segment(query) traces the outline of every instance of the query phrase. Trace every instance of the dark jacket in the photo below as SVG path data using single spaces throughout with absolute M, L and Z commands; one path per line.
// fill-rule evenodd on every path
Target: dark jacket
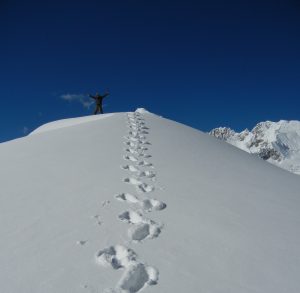
M 102 95 L 98 94 L 94 95 L 96 96 L 90 95 L 89 96 L 94 99 L 97 105 L 102 105 L 103 99 L 109 95 L 109 93 L 106 93 Z

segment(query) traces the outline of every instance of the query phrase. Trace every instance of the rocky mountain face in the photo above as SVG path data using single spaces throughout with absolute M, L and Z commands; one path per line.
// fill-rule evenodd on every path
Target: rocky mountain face
M 239 133 L 227 127 L 222 127 L 216 128 L 210 131 L 209 134 L 219 139 L 227 142 L 249 153 L 257 155 L 261 158 L 271 163 L 296 174 L 300 175 L 300 121 L 288 121 L 282 120 L 278 122 L 274 122 L 268 121 L 259 123 L 250 131 L 247 129 Z

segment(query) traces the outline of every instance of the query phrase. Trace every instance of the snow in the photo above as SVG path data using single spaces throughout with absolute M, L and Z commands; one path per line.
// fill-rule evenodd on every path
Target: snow
M 87 117 L 75 118 L 63 119 L 45 124 L 31 132 L 30 135 L 45 132 L 62 128 L 67 127 L 78 125 L 84 123 L 101 120 L 112 116 L 114 114 L 103 114 L 105 115 L 86 116 Z
M 139 108 L 134 112 L 142 114 L 148 114 L 151 113 L 144 108 Z
M 150 292 L 177 293 L 187 292 L 234 293 L 299 293 L 300 245 L 299 225 L 300 217 L 299 177 L 278 168 L 197 130 L 146 112 L 118 113 L 55 122 L 39 128 L 38 134 L 0 144 L 0 173 L 1 183 L 0 206 L 0 228 L 2 240 L 0 244 L 0 292 L 45 293 L 85 292 L 90 293 L 106 292 L 117 293 Z
M 278 122 L 273 122 L 269 121 L 258 123 L 250 133 L 247 129 L 239 133 L 237 133 L 229 128 L 220 127 L 213 130 L 209 133 L 245 151 L 253 154 L 257 154 L 269 162 L 277 166 L 296 174 L 300 175 L 300 121 L 290 121 L 282 120 Z

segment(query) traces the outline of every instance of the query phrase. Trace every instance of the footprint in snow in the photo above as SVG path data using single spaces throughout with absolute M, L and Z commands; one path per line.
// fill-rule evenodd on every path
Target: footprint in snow
M 144 121 L 134 118 L 130 118 L 129 120 L 128 118 L 128 122 L 130 125 L 139 126 L 140 126 L 141 123 L 144 123 Z
M 153 178 L 156 176 L 156 173 L 152 171 L 142 171 L 138 173 L 139 178 L 140 177 Z
M 129 127 L 132 131 L 137 131 L 135 132 L 149 130 L 149 128 L 145 126 L 141 126 L 136 124 L 130 124 Z M 145 131 L 144 134 L 148 134 L 148 132 L 146 133 Z
M 129 125 L 138 126 L 144 126 L 145 124 L 145 120 L 131 118 L 129 119 L 128 120 Z
M 145 193 L 147 193 L 151 192 L 155 190 L 155 187 L 147 184 L 145 183 L 141 183 L 143 184 L 137 185 L 137 186 L 139 190 Z
M 128 125 L 131 126 L 136 126 L 136 127 L 140 126 L 138 122 L 137 123 L 136 119 L 128 119 Z
M 140 140 L 139 143 L 143 145 L 151 145 L 151 143 L 145 140 Z
M 165 209 L 167 205 L 165 203 L 155 199 L 145 199 L 140 203 L 143 209 L 149 212 L 155 210 L 159 211 Z
M 146 151 L 149 149 L 146 147 L 138 146 L 134 146 L 134 148 L 138 151 Z
M 124 201 L 130 203 L 138 203 L 140 202 L 138 198 L 134 195 L 127 193 L 122 193 L 120 194 L 119 194 L 115 196 L 117 200 Z
M 124 150 L 127 152 L 133 154 L 137 154 L 137 151 L 135 149 L 131 148 L 128 148 Z
M 139 161 L 137 160 L 139 159 L 131 155 L 127 155 L 123 157 L 125 158 L 123 159 L 130 161 L 135 162 Z
M 129 134 L 129 136 L 126 136 L 126 138 L 134 141 L 145 139 L 146 139 L 146 136 L 144 135 L 138 134 L 138 133 L 136 134 Z
M 149 132 L 145 130 L 144 130 L 141 128 L 139 128 L 137 132 L 140 134 L 149 134 Z
M 99 251 L 96 257 L 97 263 L 98 263 L 104 266 L 110 266 L 114 269 L 124 268 L 128 267 L 131 263 L 136 261 L 137 257 L 136 253 L 133 250 L 122 245 L 114 245 L 116 246 L 111 246 L 102 250 Z
M 119 215 L 119 219 L 127 223 L 131 224 L 131 226 L 128 231 L 128 235 L 131 240 L 139 242 L 145 239 L 152 239 L 158 237 L 158 236 L 161 232 L 161 225 L 160 225 L 153 221 L 145 218 L 139 213 L 134 211 L 126 211 Z
M 129 128 L 135 131 L 146 131 L 150 129 L 151 128 L 146 127 L 148 126 L 141 125 L 134 123 L 130 123 L 128 126 Z M 145 133 L 143 134 L 147 134 L 149 133 Z
M 140 166 L 147 167 L 151 167 L 154 165 L 152 163 L 145 161 L 141 161 L 137 164 Z
M 142 200 L 139 200 L 137 196 L 127 193 L 122 193 L 115 196 L 117 200 L 126 202 L 130 204 L 139 204 L 144 211 L 148 212 L 155 211 L 159 211 L 165 209 L 167 205 L 163 202 L 156 199 L 151 198 Z
M 138 137 L 139 135 L 139 131 L 129 131 L 129 135 L 134 137 Z
M 123 137 L 129 141 L 124 142 L 125 144 L 130 146 L 135 147 L 142 145 L 151 145 L 151 143 L 146 140 L 132 137 L 126 136 Z
M 152 155 L 140 153 L 140 154 L 137 155 L 144 158 L 151 158 L 152 156 Z
M 146 127 L 145 125 L 145 121 L 141 120 L 133 119 L 128 119 L 128 124 L 129 126 L 142 127 Z
M 120 167 L 123 168 L 121 169 L 127 170 L 131 172 L 138 172 L 139 170 L 139 169 L 132 165 L 125 165 Z
M 105 292 L 108 293 L 135 293 L 139 292 L 144 288 L 149 285 L 153 285 L 157 284 L 159 276 L 159 271 L 155 268 L 138 261 L 136 253 L 132 250 L 124 246 L 120 245 L 111 246 L 103 250 L 99 251 L 96 257 L 96 262 L 101 265 L 106 267 L 109 266 L 116 270 L 120 269 L 124 269 L 124 272 L 120 279 L 115 288 L 106 289 Z
M 151 192 L 155 190 L 155 187 L 141 181 L 135 178 L 125 178 L 123 181 L 126 183 L 131 184 L 137 187 L 138 190 L 145 193 Z
M 150 158 L 152 157 L 151 155 L 142 153 L 142 151 L 138 151 L 137 149 L 130 148 L 126 148 L 128 149 L 125 149 L 125 151 L 133 155 L 140 157 L 146 158 Z
M 148 267 L 141 263 L 134 263 L 129 266 L 125 271 L 119 282 L 116 287 L 118 291 L 115 291 L 115 293 L 122 292 L 135 293 L 139 292 L 148 285 L 156 285 L 158 281 L 158 273 L 157 269 L 148 266 Z
M 122 213 L 117 217 L 121 220 L 130 224 L 137 224 L 142 223 L 144 222 L 144 218 L 143 218 L 142 214 L 139 213 L 135 211 L 126 211 Z
M 125 140 L 126 139 L 130 141 L 140 143 L 140 138 L 137 137 L 125 136 Z
M 125 145 L 132 147 L 136 147 L 137 145 L 135 143 L 131 142 L 124 142 Z

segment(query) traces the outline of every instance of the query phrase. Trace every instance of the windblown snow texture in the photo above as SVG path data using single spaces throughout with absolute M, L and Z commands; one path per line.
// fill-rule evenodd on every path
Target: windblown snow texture
M 121 293 L 146 292 L 180 293 L 184 292 L 239 293 L 299 293 L 300 249 L 299 225 L 300 221 L 300 185 L 299 178 L 259 159 L 197 130 L 160 117 L 141 109 L 136 112 L 109 114 L 59 121 L 42 126 L 28 137 L 0 144 L 0 233 L 0 292 L 17 293 L 95 293 L 101 292 Z

